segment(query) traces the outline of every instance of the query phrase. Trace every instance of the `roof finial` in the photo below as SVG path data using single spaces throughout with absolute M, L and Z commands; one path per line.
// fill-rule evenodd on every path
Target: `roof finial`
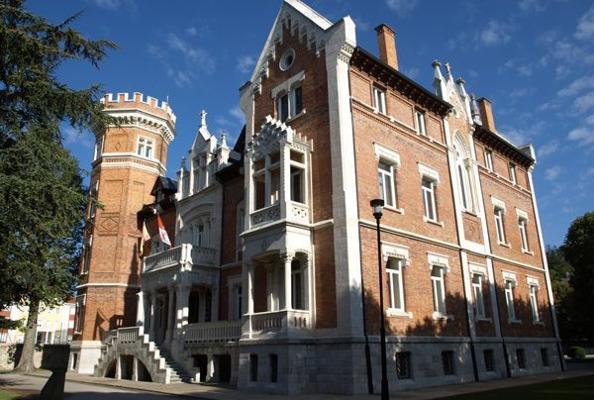
M 201 120 L 201 128 L 202 126 L 206 127 L 206 120 L 207 112 L 203 109 L 200 114 Z
M 221 139 L 220 147 L 223 148 L 228 148 L 228 146 L 226 142 L 226 138 L 227 134 L 225 130 L 221 130 L 220 135 L 220 141 Z
M 448 61 L 447 63 L 446 61 L 445 66 L 448 80 L 452 78 L 452 74 L 451 67 Z

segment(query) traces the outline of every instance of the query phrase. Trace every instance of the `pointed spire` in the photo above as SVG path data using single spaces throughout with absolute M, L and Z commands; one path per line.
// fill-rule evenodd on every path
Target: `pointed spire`
M 467 96 L 467 92 L 466 92 L 464 84 L 465 84 L 465 80 L 461 77 L 460 76 L 457 80 L 456 78 L 456 84 L 458 85 L 461 96 L 466 98 Z
M 482 125 L 482 122 L 480 116 L 480 111 L 479 111 L 476 98 L 474 94 L 471 94 L 470 109 L 471 107 L 472 120 L 477 124 Z
M 206 120 L 207 112 L 203 109 L 200 113 L 200 125 L 198 131 L 202 136 L 204 140 L 208 140 L 211 136 L 210 132 L 208 130 Z
M 203 109 L 200 114 L 201 121 L 200 126 L 201 127 L 207 127 L 206 120 L 207 112 Z
M 186 167 L 186 157 L 182 157 L 181 160 L 180 166 L 180 170 L 184 170 L 188 169 Z
M 446 79 L 450 81 L 453 81 L 453 77 L 450 64 L 448 63 L 450 62 L 446 62 L 445 64 L 446 72 Z
M 441 64 L 438 60 L 434 60 L 432 63 L 434 70 L 434 80 L 433 84 L 435 92 L 439 97 L 446 101 L 447 101 L 447 93 L 445 85 L 445 81 L 441 71 Z
M 227 134 L 226 131 L 222 130 L 221 129 L 220 136 L 220 147 L 223 148 L 228 148 L 227 141 L 226 143 L 226 138 Z

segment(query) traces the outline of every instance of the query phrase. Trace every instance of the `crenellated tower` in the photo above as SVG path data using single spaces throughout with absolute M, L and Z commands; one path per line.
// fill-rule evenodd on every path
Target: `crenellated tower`
M 160 102 L 155 98 L 136 93 L 107 94 L 101 101 L 107 114 L 115 118 L 117 122 L 96 133 L 96 142 L 90 182 L 89 202 L 83 256 L 77 293 L 77 309 L 71 367 L 80 373 L 92 373 L 100 353 L 101 342 L 111 329 L 135 325 L 137 295 L 140 285 L 139 278 L 141 270 L 140 251 L 142 228 L 137 219 L 137 214 L 145 204 L 152 202 L 151 190 L 158 176 L 165 175 L 168 146 L 174 138 L 176 117 L 167 102 Z

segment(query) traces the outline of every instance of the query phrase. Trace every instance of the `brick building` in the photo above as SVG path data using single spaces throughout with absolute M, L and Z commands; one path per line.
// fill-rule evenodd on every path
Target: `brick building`
M 355 25 L 350 16 L 331 22 L 298 0 L 284 0 L 249 81 L 240 88 L 240 105 L 247 123 L 232 150 L 224 137 L 217 139 L 208 130 L 204 111 L 194 143 L 177 174 L 177 182 L 146 173 L 145 196 L 126 211 L 135 228 L 117 233 L 116 237 L 132 237 L 138 247 L 141 227 L 145 223 L 151 239 L 144 245 L 142 264 L 134 257 L 118 267 L 127 284 L 109 302 L 126 306 L 105 313 L 108 320 L 121 315 L 122 328 L 103 334 L 104 346 L 94 374 L 171 383 L 180 379 L 229 383 L 243 390 L 283 393 L 366 393 L 370 385 L 379 391 L 379 279 L 375 221 L 369 203 L 380 196 L 385 202 L 381 224 L 381 261 L 388 334 L 388 374 L 391 390 L 482 380 L 559 370 L 561 363 L 553 302 L 532 178 L 535 156 L 532 146 L 516 147 L 496 131 L 490 100 L 468 96 L 463 79 L 454 80 L 450 66 L 434 61 L 434 91 L 429 91 L 400 72 L 394 31 L 384 24 L 377 27 L 379 58 L 357 46 Z M 81 285 L 86 297 L 82 338 L 97 340 L 98 300 L 90 298 L 89 285 Z M 91 248 L 88 283 L 93 283 L 93 267 L 114 252 L 100 246 L 97 232 Z M 173 247 L 163 246 L 155 224 L 159 214 Z M 112 202 L 113 190 L 103 191 L 101 170 L 98 201 Z M 166 149 L 166 136 L 153 137 L 160 148 Z M 98 327 L 113 329 L 121 325 L 102 323 Z M 371 357 L 365 358 L 365 343 L 370 345 Z M 131 133 L 128 143 L 140 141 Z

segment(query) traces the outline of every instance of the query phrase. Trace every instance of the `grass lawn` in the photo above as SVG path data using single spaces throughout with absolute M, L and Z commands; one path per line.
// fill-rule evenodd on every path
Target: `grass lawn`
M 457 396 L 447 397 L 447 399 L 456 400 L 474 399 L 489 400 L 494 399 L 517 400 L 555 400 L 559 399 L 563 400 L 594 399 L 594 375 L 569 379 L 558 380 L 540 384 L 522 386 Z
M 17 399 L 19 396 L 16 394 L 4 390 L 0 390 L 0 400 L 10 400 Z

